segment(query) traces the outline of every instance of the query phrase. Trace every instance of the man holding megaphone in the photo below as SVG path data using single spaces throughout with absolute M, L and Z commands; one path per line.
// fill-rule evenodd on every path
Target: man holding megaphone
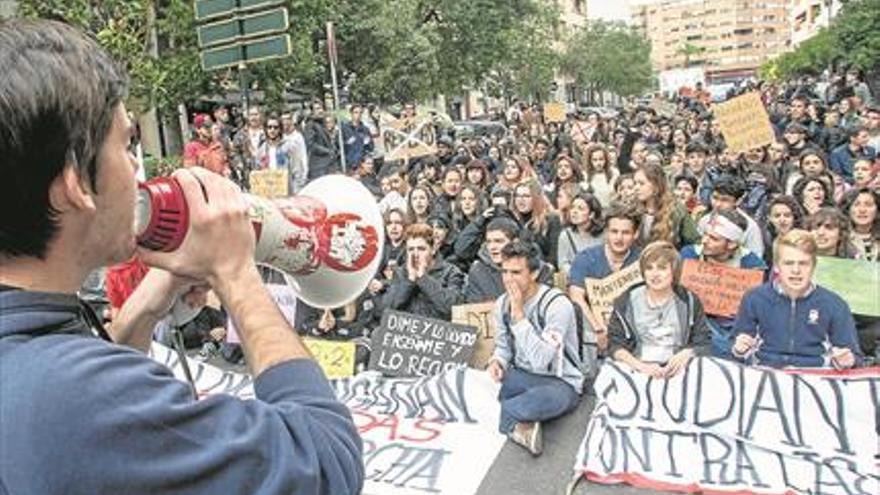
M 69 26 L 53 22 L 11 20 L 0 25 L 0 65 L 5 69 L 0 87 L 0 219 L 0 433 L 0 493 L 142 494 L 199 493 L 280 494 L 358 494 L 363 482 L 362 445 L 347 408 L 337 401 L 323 374 L 264 288 L 254 262 L 255 239 L 247 204 L 235 185 L 219 176 L 197 168 L 174 173 L 189 209 L 188 230 L 179 247 L 171 253 L 137 249 L 139 257 L 153 268 L 121 310 L 108 337 L 93 314 L 77 300 L 76 291 L 92 269 L 128 259 L 135 251 L 134 217 L 136 188 L 134 160 L 126 149 L 133 129 L 123 106 L 127 79 L 97 44 Z M 254 380 L 256 400 L 244 401 L 224 394 L 198 400 L 168 369 L 146 357 L 152 328 L 179 292 L 197 280 L 210 283 L 236 324 Z

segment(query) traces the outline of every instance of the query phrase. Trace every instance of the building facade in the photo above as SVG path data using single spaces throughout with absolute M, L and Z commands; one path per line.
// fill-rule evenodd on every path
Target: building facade
M 788 50 L 790 43 L 790 16 L 792 0 L 749 1 L 745 0 L 663 0 L 652 3 L 632 6 L 632 24 L 648 38 L 652 45 L 652 64 L 658 72 L 691 67 L 704 68 L 708 82 L 717 82 L 751 76 L 764 61 Z
M 790 16 L 792 46 L 796 46 L 818 33 L 820 29 L 828 27 L 833 19 L 841 9 L 843 3 L 839 0 L 792 0 L 792 6 Z

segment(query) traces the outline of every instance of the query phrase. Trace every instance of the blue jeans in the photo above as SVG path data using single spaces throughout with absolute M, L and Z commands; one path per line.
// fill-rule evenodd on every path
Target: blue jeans
M 577 407 L 580 397 L 573 387 L 561 379 L 556 377 L 538 375 L 510 367 L 504 372 L 499 397 L 501 408 L 499 431 L 505 434 L 511 433 L 518 422 L 544 421 L 564 415 Z

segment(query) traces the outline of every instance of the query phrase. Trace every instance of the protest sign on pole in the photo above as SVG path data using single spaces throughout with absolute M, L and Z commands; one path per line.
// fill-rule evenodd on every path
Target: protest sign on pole
M 603 321 L 607 324 L 611 314 L 614 300 L 634 285 L 642 281 L 638 263 L 634 263 L 602 279 L 585 278 L 585 288 L 587 300 L 593 314 L 597 320 Z
M 495 304 L 492 300 L 488 302 L 452 306 L 452 323 L 477 328 L 477 337 L 473 355 L 470 361 L 471 366 L 478 369 L 484 369 L 494 350 L 497 331 L 493 314 Z
M 773 143 L 776 138 L 766 110 L 758 93 L 752 92 L 713 106 L 714 117 L 719 122 L 728 150 L 743 152 Z
M 379 327 L 375 329 L 372 335 L 372 344 L 369 368 L 391 376 L 427 376 L 436 374 L 468 363 L 473 353 L 477 335 L 477 328 L 452 323 L 394 310 L 385 310 Z
M 853 313 L 858 315 L 880 317 L 880 264 L 864 260 L 854 260 L 820 256 L 817 260 L 817 265 L 815 271 L 815 279 L 818 284 L 836 293 L 846 301 Z
M 289 195 L 288 186 L 288 170 L 284 169 L 272 169 L 268 170 L 254 170 L 249 174 L 250 188 L 250 192 L 255 195 L 269 199 L 286 197 Z
M 407 118 L 386 122 L 383 127 L 382 134 L 386 161 L 407 160 L 436 153 L 436 132 L 431 116 L 418 116 L 414 118 Z
M 693 359 L 685 371 L 669 379 L 656 379 L 616 361 L 607 360 L 594 384 L 597 400 L 574 466 L 576 472 L 597 483 L 627 483 L 636 486 L 666 491 L 753 494 L 811 493 L 816 494 L 878 494 L 877 457 L 880 451 L 877 432 L 880 427 L 880 368 L 833 371 L 782 371 L 744 366 L 734 362 L 712 358 Z
M 543 112 L 545 123 L 558 123 L 565 122 L 566 118 L 566 113 L 565 104 L 558 102 L 545 103 Z
M 466 495 L 475 493 L 506 440 L 497 430 L 499 412 L 498 387 L 485 372 L 461 368 L 425 378 L 385 378 L 375 373 L 363 373 L 353 377 L 330 381 L 338 399 L 349 408 L 364 445 L 363 459 L 366 476 L 363 495 L 415 495 L 428 494 Z M 253 379 L 248 374 L 225 371 L 206 363 L 188 359 L 199 397 L 220 394 L 228 394 L 244 399 L 254 399 Z M 154 342 L 149 353 L 153 359 L 169 368 L 177 378 L 183 380 L 184 374 L 175 352 Z
M 707 314 L 715 316 L 732 317 L 736 315 L 743 296 L 750 289 L 759 285 L 763 282 L 763 270 L 733 268 L 718 264 L 689 259 L 683 261 L 681 276 L 681 284 L 696 294 L 699 298 Z

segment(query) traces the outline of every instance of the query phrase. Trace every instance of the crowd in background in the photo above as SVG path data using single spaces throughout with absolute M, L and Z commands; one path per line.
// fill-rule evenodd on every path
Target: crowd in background
M 341 124 L 317 101 L 305 112 L 291 112 L 250 106 L 237 129 L 227 107 L 193 117 L 194 137 L 185 147 L 183 166 L 202 166 L 237 181 L 246 190 L 251 170 L 287 168 L 290 192 L 295 194 L 314 178 L 342 171 L 340 155 L 344 156 L 347 174 L 361 181 L 375 196 L 385 219 L 386 244 L 378 274 L 353 305 L 325 312 L 299 305 L 296 329 L 319 337 L 368 340 L 387 308 L 448 320 L 455 304 L 495 301 L 507 291 L 501 268 L 504 247 L 517 240 L 533 244 L 542 258 L 535 272 L 540 283 L 561 288 L 580 312 L 601 353 L 612 355 L 622 347 L 637 353 L 648 352 L 647 345 L 627 343 L 626 315 L 607 323 L 594 315 L 584 289 L 585 278 L 602 278 L 640 260 L 643 248 L 659 241 L 669 248 L 652 258 L 675 266 L 681 259 L 695 259 L 761 271 L 771 285 L 779 274 L 773 241 L 790 234 L 791 245 L 809 246 L 814 255 L 880 262 L 880 106 L 856 71 L 778 83 L 747 81 L 730 90 L 729 98 L 753 90 L 761 95 L 777 137 L 771 144 L 742 152 L 728 150 L 719 122 L 713 117 L 711 96 L 701 86 L 617 108 L 570 113 L 563 122 L 547 122 L 540 106 L 514 101 L 502 117 L 507 133 L 467 133 L 438 128 L 435 154 L 396 161 L 384 160 L 377 109 L 354 104 Z M 194 326 L 188 344 L 213 352 L 221 348 L 228 359 L 241 360 L 233 345 L 222 345 L 224 333 L 215 331 L 223 311 L 216 311 Z M 119 307 L 145 269 L 135 261 L 108 270 L 107 285 L 111 307 Z M 733 358 L 735 319 L 708 316 L 705 330 L 712 355 Z M 859 340 L 854 353 L 871 359 L 877 355 L 878 319 L 855 316 Z M 645 324 L 638 309 L 646 303 L 639 298 L 618 302 L 637 325 Z M 413 118 L 420 113 L 415 104 L 405 104 L 397 118 Z M 686 307 L 689 292 L 676 293 Z M 187 296 L 204 298 L 203 290 Z M 336 134 L 341 126 L 343 149 Z

